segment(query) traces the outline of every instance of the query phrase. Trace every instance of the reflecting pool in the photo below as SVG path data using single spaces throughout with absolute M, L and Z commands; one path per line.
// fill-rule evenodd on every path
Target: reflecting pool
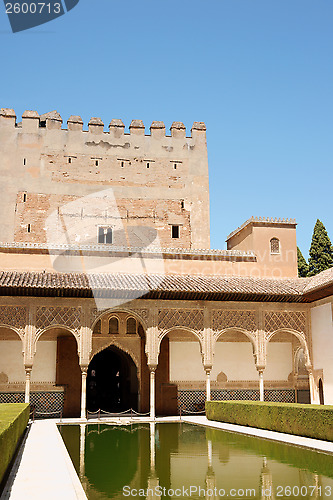
M 237 499 L 243 498 L 264 499 L 293 498 L 325 499 L 333 498 L 333 456 L 279 443 L 184 423 L 167 423 L 159 424 L 150 423 L 118 426 L 102 424 L 98 425 L 61 425 L 60 431 L 89 500 L 137 498 L 155 499 L 188 498 L 194 499 L 202 498 L 213 500 L 227 497 Z

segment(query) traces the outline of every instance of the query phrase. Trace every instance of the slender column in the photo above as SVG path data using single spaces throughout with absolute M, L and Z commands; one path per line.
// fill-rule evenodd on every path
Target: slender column
M 155 420 L 155 374 L 156 366 L 149 366 L 150 374 L 150 417 Z
M 310 396 L 311 404 L 320 404 L 318 392 L 312 370 L 310 369 L 308 369 L 309 380 L 310 392 Z
M 87 366 L 81 366 L 81 374 L 82 378 L 81 387 L 81 419 L 86 419 L 86 386 L 87 370 Z
M 263 370 L 259 370 L 259 383 L 260 397 L 260 401 L 264 401 L 264 383 L 263 374 Z
M 25 374 L 26 378 L 25 385 L 25 403 L 29 403 L 30 401 L 30 389 L 31 373 L 32 367 L 25 367 Z
M 211 399 L 211 385 L 210 376 L 211 370 L 210 368 L 205 370 L 206 372 L 206 401 L 210 401 Z

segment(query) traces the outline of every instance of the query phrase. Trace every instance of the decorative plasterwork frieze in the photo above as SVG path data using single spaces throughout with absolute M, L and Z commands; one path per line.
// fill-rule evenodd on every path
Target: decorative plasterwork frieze
M 36 329 L 42 330 L 48 327 L 53 325 L 58 326 L 65 326 L 79 334 L 81 323 L 81 307 L 63 307 L 41 306 L 36 308 Z
M 278 330 L 283 329 L 289 329 L 300 332 L 306 334 L 306 311 L 272 311 L 270 312 L 265 312 L 264 319 L 264 327 L 266 334 L 270 334 Z
M 204 327 L 204 313 L 202 309 L 163 309 L 158 311 L 158 328 L 161 330 L 168 330 L 175 327 L 182 327 L 198 331 L 196 332 L 203 331 Z
M 11 326 L 17 329 L 24 329 L 27 323 L 27 308 L 22 306 L 9 306 L 0 306 L 0 324 L 5 325 Z
M 230 328 L 239 328 L 250 331 L 253 331 L 257 329 L 256 322 L 256 318 L 255 311 L 249 310 L 214 310 L 212 314 L 212 326 L 214 331 L 219 332 L 225 329 Z

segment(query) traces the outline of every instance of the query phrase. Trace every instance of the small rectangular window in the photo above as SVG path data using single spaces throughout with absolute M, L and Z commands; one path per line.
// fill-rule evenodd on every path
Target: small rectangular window
M 98 243 L 104 243 L 104 228 L 100 227 L 99 226 L 98 233 Z
M 179 238 L 179 226 L 177 225 L 172 225 L 172 238 L 175 239 Z
M 148 169 L 150 166 L 149 161 L 146 165 Z
M 98 230 L 98 243 L 101 244 L 112 244 L 112 227 L 99 227 Z
M 177 164 L 175 162 L 174 166 L 174 169 L 177 169 Z
M 184 209 L 184 200 L 181 200 L 181 209 Z
M 69 164 L 70 162 L 71 164 L 72 160 L 69 156 L 68 161 Z
M 30 233 L 31 231 L 31 226 L 29 223 L 27 226 L 27 232 Z
M 123 169 L 124 165 L 124 162 L 122 160 L 121 162 L 121 166 Z
M 105 239 L 105 243 L 110 244 L 112 244 L 112 228 L 108 227 L 106 230 Z
M 95 166 L 98 166 L 99 165 L 99 161 L 97 160 L 95 160 Z
M 23 202 L 26 202 L 27 198 L 27 193 L 23 193 Z
M 24 158 L 23 160 L 23 164 L 25 167 L 26 163 L 26 158 Z

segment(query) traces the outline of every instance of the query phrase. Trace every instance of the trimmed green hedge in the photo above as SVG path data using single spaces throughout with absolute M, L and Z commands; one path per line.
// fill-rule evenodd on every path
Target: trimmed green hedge
M 333 441 L 333 406 L 321 405 L 314 405 L 290 403 L 277 403 L 253 401 L 208 401 L 206 404 L 206 415 L 208 419 L 223 422 L 275 431 L 330 441 Z
M 29 418 L 29 405 L 24 403 L 14 403 L 10 404 L 0 404 L 0 458 L 1 456 L 0 465 L 0 484 L 12 459 L 18 444 L 27 426 Z

